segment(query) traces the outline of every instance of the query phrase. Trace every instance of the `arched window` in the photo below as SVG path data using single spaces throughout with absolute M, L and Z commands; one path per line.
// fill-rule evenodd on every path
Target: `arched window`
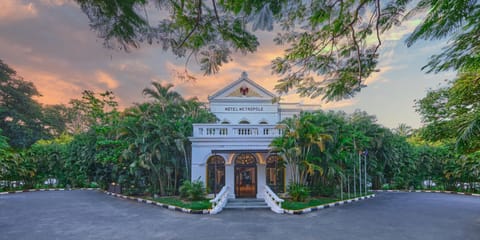
M 263 120 L 258 123 L 260 124 L 268 124 L 268 122 L 264 120 Z
M 229 124 L 231 123 L 227 120 L 224 120 L 220 123 L 223 124 Z
M 235 159 L 235 164 L 238 165 L 255 165 L 256 163 L 256 158 L 250 153 L 242 153 L 238 155 L 237 156 Z
M 208 194 L 209 193 L 218 193 L 222 188 L 225 184 L 225 161 L 223 157 L 218 155 L 215 155 L 210 157 L 207 161 L 207 182 L 206 186 Z
M 270 155 L 266 160 L 266 182 L 267 184 L 274 192 L 279 193 L 283 193 L 285 190 L 285 168 L 282 162 L 280 157 L 277 155 Z
M 249 124 L 251 123 L 247 120 L 242 120 L 238 123 L 241 124 Z

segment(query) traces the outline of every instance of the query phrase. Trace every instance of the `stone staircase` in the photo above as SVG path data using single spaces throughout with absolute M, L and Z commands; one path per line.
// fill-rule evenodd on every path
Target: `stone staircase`
M 269 209 L 269 207 L 265 201 L 264 199 L 248 198 L 239 198 L 237 199 L 228 199 L 228 201 L 224 209 Z

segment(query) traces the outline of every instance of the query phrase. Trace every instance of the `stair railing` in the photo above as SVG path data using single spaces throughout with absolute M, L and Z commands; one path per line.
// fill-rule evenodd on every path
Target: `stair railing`
M 284 200 L 280 198 L 266 185 L 265 184 L 264 193 L 264 197 L 265 201 L 272 211 L 276 213 L 284 213 L 284 209 L 281 206 L 284 201 Z
M 228 186 L 224 186 L 214 199 L 210 200 L 210 201 L 212 204 L 212 209 L 210 212 L 210 214 L 216 214 L 222 211 L 226 204 L 228 200 L 229 187 Z

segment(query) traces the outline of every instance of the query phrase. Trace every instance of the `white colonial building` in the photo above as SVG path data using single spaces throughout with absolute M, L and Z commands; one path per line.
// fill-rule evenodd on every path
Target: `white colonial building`
M 217 116 L 218 122 L 213 124 L 193 124 L 193 136 L 189 138 L 192 143 L 192 180 L 199 179 L 205 183 L 209 193 L 218 193 L 223 186 L 229 186 L 228 198 L 263 198 L 263 190 L 266 185 L 278 193 L 284 192 L 289 177 L 284 168 L 279 164 L 277 155 L 270 152 L 270 144 L 273 138 L 281 136 L 282 130 L 277 128 L 277 124 L 286 117 L 290 117 L 315 106 L 307 106 L 299 104 L 286 104 L 274 102 L 275 95 L 253 81 L 243 72 L 240 78 L 217 92 L 208 98 L 210 111 Z

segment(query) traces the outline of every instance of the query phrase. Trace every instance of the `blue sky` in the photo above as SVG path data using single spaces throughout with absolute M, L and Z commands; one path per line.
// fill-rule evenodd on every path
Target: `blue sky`
M 135 102 L 146 101 L 140 92 L 153 81 L 173 83 L 177 91 L 188 97 L 196 96 L 203 101 L 211 94 L 239 77 L 242 71 L 247 71 L 251 79 L 272 91 L 278 77 L 271 74 L 270 61 L 282 53 L 284 47 L 274 45 L 273 40 L 274 32 L 258 32 L 261 45 L 256 53 L 247 55 L 235 54 L 232 62 L 224 65 L 219 74 L 206 77 L 197 71 L 195 61 L 191 61 L 189 70 L 197 76 L 197 82 L 186 82 L 176 77 L 175 71 L 184 71 L 185 59 L 178 59 L 154 46 L 146 46 L 128 53 L 110 50 L 103 48 L 102 42 L 88 26 L 88 20 L 76 4 L 69 0 L 0 0 L 0 59 L 15 69 L 25 80 L 33 81 L 43 96 L 37 99 L 44 104 L 66 103 L 73 98 L 78 98 L 84 89 L 103 91 L 109 89 L 115 92 L 121 105 L 125 108 Z M 285 101 L 300 101 L 305 103 L 320 104 L 322 109 L 342 110 L 348 112 L 360 109 L 377 116 L 379 123 L 392 128 L 404 123 L 416 128 L 421 126 L 420 116 L 414 111 L 414 100 L 422 98 L 429 88 L 436 88 L 445 81 L 454 77 L 454 73 L 426 74 L 420 70 L 430 55 L 437 53 L 446 42 L 419 42 L 409 49 L 405 46 L 404 39 L 414 28 L 419 21 L 412 20 L 384 34 L 384 43 L 382 47 L 379 67 L 381 72 L 372 75 L 367 81 L 368 87 L 352 99 L 338 102 L 324 103 L 317 99 L 302 99 L 292 93 L 285 97 Z

